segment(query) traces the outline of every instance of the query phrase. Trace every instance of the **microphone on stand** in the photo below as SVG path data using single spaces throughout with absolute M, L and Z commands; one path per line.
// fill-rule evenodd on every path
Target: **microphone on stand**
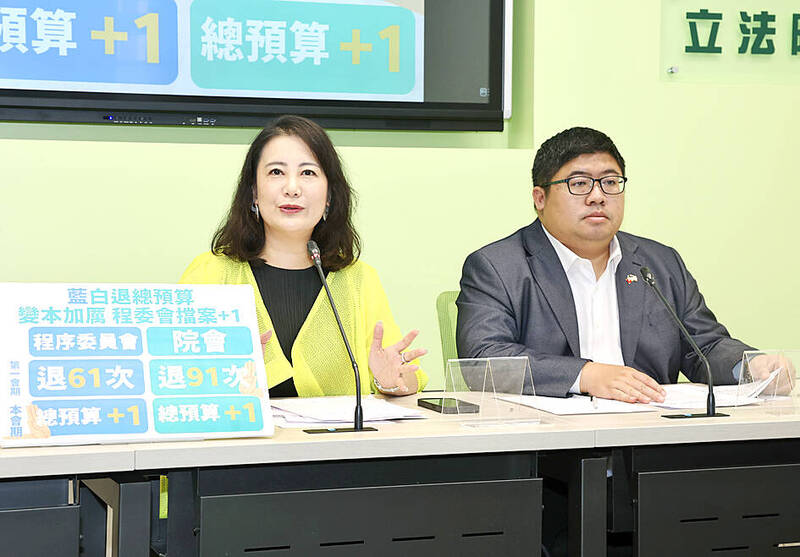
M 640 271 L 644 280 L 653 290 L 663 305 L 664 305 L 697 356 L 701 361 L 706 369 L 708 390 L 706 413 L 696 414 L 686 414 L 666 415 L 663 417 L 672 418 L 717 417 L 727 416 L 727 414 L 717 413 L 715 409 L 715 400 L 713 388 L 713 378 L 711 372 L 710 365 L 706 357 L 699 348 L 674 310 L 663 295 L 657 285 L 653 273 L 646 267 L 641 267 Z
M 363 410 L 361 400 L 361 384 L 359 370 L 348 340 L 338 312 L 330 291 L 321 263 L 320 249 L 315 241 L 311 240 L 307 244 L 307 249 L 310 257 L 318 273 L 327 295 L 343 340 L 354 372 L 356 392 L 356 402 L 354 416 L 354 424 L 352 428 L 334 428 L 312 429 L 304 430 L 305 432 L 310 433 L 348 432 L 357 431 L 377 431 L 372 427 L 363 427 Z

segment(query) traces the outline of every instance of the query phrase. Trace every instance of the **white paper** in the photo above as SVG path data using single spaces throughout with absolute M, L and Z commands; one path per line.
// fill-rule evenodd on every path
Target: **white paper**
M 499 399 L 535 408 L 550 413 L 560 415 L 595 414 L 618 413 L 629 413 L 655 411 L 657 409 L 641 404 L 633 404 L 620 401 L 599 398 L 595 397 L 593 402 L 590 396 L 576 395 L 565 398 L 540 396 L 536 395 L 501 396 Z
M 311 427 L 316 428 L 333 428 L 352 425 L 352 421 L 345 423 L 339 421 L 323 422 L 296 414 L 288 411 L 273 407 L 272 410 L 273 421 L 274 425 L 285 429 L 290 428 L 307 428 Z M 390 424 L 395 422 L 388 420 L 375 420 L 369 422 L 372 424 Z
M 749 385 L 741 385 L 741 391 L 739 392 L 740 396 L 753 397 L 758 397 L 777 376 L 784 368 L 780 367 L 771 372 L 766 378 L 760 381 L 754 382 Z M 718 389 L 724 389 L 735 390 L 737 385 L 729 386 L 715 387 L 715 394 Z
M 342 396 L 340 397 L 321 397 L 274 399 L 270 402 L 273 407 L 310 420 L 308 423 L 353 423 L 355 396 Z M 380 420 L 412 419 L 425 417 L 422 412 L 392 404 L 383 399 L 379 399 L 369 396 L 364 396 L 362 402 L 365 423 Z
M 706 384 L 684 383 L 661 386 L 666 390 L 666 396 L 663 402 L 652 402 L 651 404 L 662 408 L 677 409 L 690 409 L 705 408 L 707 404 L 708 388 Z M 760 402 L 758 396 L 766 387 L 779 370 L 777 370 L 763 381 L 742 388 L 741 393 L 739 385 L 728 385 L 714 387 L 715 403 L 717 407 L 730 407 L 756 404 Z

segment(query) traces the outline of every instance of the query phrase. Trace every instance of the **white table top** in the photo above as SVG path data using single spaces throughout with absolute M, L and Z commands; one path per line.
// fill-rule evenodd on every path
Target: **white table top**
M 595 447 L 631 446 L 757 440 L 792 438 L 800 438 L 800 410 L 787 405 L 765 405 L 731 408 L 718 408 L 717 412 L 726 413 L 728 417 L 680 419 L 669 419 L 662 416 L 680 414 L 682 411 L 668 410 L 647 413 L 568 416 L 560 416 L 574 426 L 582 425 L 593 429 L 595 434 Z
M 117 445 L 96 445 L 22 448 L 0 449 L 0 478 L 6 478 L 99 473 L 129 471 L 134 470 L 135 456 L 133 445 L 119 444 Z
M 378 431 L 370 431 L 347 433 L 309 434 L 300 429 L 276 429 L 275 435 L 269 439 L 221 440 L 193 442 L 150 443 L 136 446 L 136 469 L 153 469 L 166 467 L 211 466 L 243 464 L 378 458 L 523 451 L 552 449 L 589 448 L 593 446 L 594 436 L 592 431 L 566 424 L 557 424 L 548 418 L 540 424 L 533 424 L 468 427 L 461 424 L 455 419 L 436 419 L 377 424 Z
M 277 429 L 273 437 L 265 438 L 108 445 L 0 449 L 0 478 L 80 474 L 204 466 L 215 466 L 415 456 L 526 451 L 790 438 L 800 438 L 800 407 L 765 405 L 721 410 L 730 413 L 730 417 L 674 420 L 661 417 L 671 411 L 624 414 L 558 416 L 536 411 L 541 422 L 510 425 L 468 425 L 456 416 L 445 416 L 425 410 L 430 419 L 379 424 L 376 432 L 309 434 L 299 429 Z M 415 405 L 415 397 L 402 399 L 402 405 Z

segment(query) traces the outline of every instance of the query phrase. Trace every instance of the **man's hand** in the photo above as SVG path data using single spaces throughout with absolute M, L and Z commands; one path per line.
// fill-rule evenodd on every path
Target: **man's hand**
M 582 367 L 580 382 L 580 391 L 601 398 L 613 399 L 631 403 L 649 403 L 653 401 L 664 402 L 665 391 L 653 378 L 630 367 L 589 362 Z
M 747 361 L 747 367 L 754 382 L 765 379 L 775 370 L 780 370 L 775 381 L 774 385 L 767 387 L 764 392 L 769 394 L 784 395 L 790 394 L 794 387 L 794 381 L 796 374 L 795 368 L 792 362 L 782 354 L 760 354 Z

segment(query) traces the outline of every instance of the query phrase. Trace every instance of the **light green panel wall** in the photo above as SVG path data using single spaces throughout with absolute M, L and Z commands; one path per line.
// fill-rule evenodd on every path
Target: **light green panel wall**
M 0 140 L 0 168 L 4 169 L 0 189 L 0 252 L 4 253 L 0 281 L 89 281 L 174 282 L 195 255 L 208 249 L 211 233 L 227 209 L 246 146 L 228 145 L 154 144 L 110 142 Z M 360 192 L 356 223 L 364 241 L 363 259 L 378 269 L 401 329 L 420 328 L 418 344 L 432 350 L 425 363 L 435 387 L 441 382 L 442 366 L 434 299 L 440 291 L 457 288 L 462 261 L 470 251 L 529 222 L 531 215 L 528 180 L 531 153 L 527 150 L 415 149 L 344 147 L 340 150 L 353 185 Z
M 796 209 L 800 204 L 800 189 L 796 187 L 799 116 L 796 106 L 800 88 L 792 85 L 752 85 L 676 84 L 665 82 L 660 61 L 660 1 L 629 0 L 603 3 L 590 0 L 536 1 L 535 12 L 534 101 L 534 145 L 570 125 L 588 125 L 609 132 L 628 162 L 629 188 L 624 229 L 661 240 L 679 249 L 713 310 L 735 335 L 761 347 L 800 347 L 798 328 L 800 301 L 796 293 L 800 271 Z
M 361 193 L 357 223 L 365 244 L 364 259 L 378 268 L 397 320 L 403 329 L 420 328 L 420 345 L 431 349 L 426 364 L 436 383 L 441 382 L 442 362 L 434 299 L 441 291 L 457 289 L 463 261 L 471 251 L 530 222 L 533 214 L 528 183 L 531 152 L 527 150 L 383 149 L 351 148 L 342 150 L 353 182 Z

